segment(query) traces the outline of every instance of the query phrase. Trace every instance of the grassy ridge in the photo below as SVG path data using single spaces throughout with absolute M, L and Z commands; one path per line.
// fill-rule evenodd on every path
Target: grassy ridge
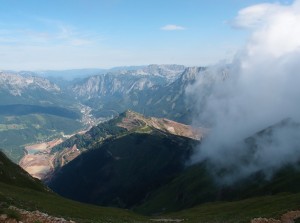
M 135 207 L 135 211 L 145 214 L 160 213 L 172 212 L 177 211 L 184 209 L 190 208 L 198 204 L 214 201 L 218 195 L 219 188 L 216 186 L 205 165 L 205 163 L 197 165 L 187 168 L 177 176 L 171 181 L 161 187 L 153 193 L 149 195 L 145 201 L 139 206 Z
M 142 201 L 146 195 L 160 187 L 171 179 L 184 168 L 183 160 L 190 154 L 191 148 L 192 140 L 182 137 L 176 137 L 171 135 L 167 136 L 157 131 L 150 134 L 132 133 L 116 139 L 108 139 L 102 144 L 76 158 L 57 172 L 48 184 L 53 190 L 62 195 L 77 200 L 101 205 L 128 208 L 133 206 Z
M 291 210 L 296 210 L 300 208 L 300 194 L 280 194 L 272 196 L 259 197 L 235 202 L 219 202 L 209 203 L 179 212 L 161 216 L 145 217 L 137 215 L 131 212 L 113 208 L 104 208 L 97 206 L 89 205 L 76 202 L 62 198 L 54 194 L 44 193 L 0 183 L 0 200 L 12 205 L 29 210 L 39 210 L 54 216 L 75 220 L 79 222 L 154 222 L 149 220 L 151 218 L 185 219 L 183 222 L 192 223 L 206 222 L 211 223 L 221 222 L 236 223 L 245 223 L 256 217 L 267 217 L 278 218 L 284 213 Z
M 72 219 L 78 222 L 88 223 L 97 222 L 147 222 L 147 218 L 140 216 L 128 211 L 119 209 L 111 208 L 106 208 L 90 205 L 84 204 L 66 199 L 58 196 L 58 195 L 51 193 L 40 192 L 26 188 L 22 188 L 1 183 L 0 184 L 0 201 L 4 202 L 8 205 L 12 205 L 28 210 L 32 211 L 37 210 L 44 212 L 57 217 L 62 217 L 66 219 Z
M 60 151 L 66 148 L 69 148 L 76 144 L 78 149 L 89 149 L 99 142 L 102 141 L 107 138 L 117 136 L 126 132 L 127 132 L 127 130 L 116 125 L 120 118 L 115 118 L 100 124 L 91 128 L 86 134 L 80 135 L 79 134 L 75 135 L 69 139 L 58 145 L 54 147 L 51 151 L 52 154 L 56 152 Z
M 217 184 L 204 163 L 189 167 L 169 183 L 160 188 L 149 196 L 143 204 L 135 208 L 136 211 L 146 214 L 155 213 L 168 213 L 194 207 L 203 203 L 218 201 L 237 201 L 260 196 L 276 195 L 284 192 L 289 193 L 300 193 L 300 173 L 298 168 L 293 166 L 286 166 L 279 170 L 271 179 L 267 179 L 260 173 L 255 174 L 245 179 L 238 181 L 231 185 L 223 185 Z
M 17 165 L 12 163 L 7 157 L 0 152 L 0 209 L 0 213 L 3 205 L 13 205 L 17 207 L 31 211 L 38 210 L 49 214 L 50 215 L 67 219 L 72 219 L 78 222 L 86 223 L 101 222 L 123 222 L 127 223 L 148 222 L 153 222 L 149 218 L 166 219 L 182 219 L 187 223 L 197 223 L 202 222 L 213 223 L 220 222 L 237 223 L 235 222 L 245 223 L 256 217 L 268 217 L 277 218 L 284 213 L 291 210 L 295 210 L 300 208 L 300 193 L 294 194 L 279 194 L 271 196 L 258 197 L 234 202 L 220 202 L 208 203 L 178 212 L 162 216 L 148 217 L 141 216 L 129 211 L 115 208 L 107 208 L 84 204 L 63 198 L 55 194 L 42 185 L 40 181 L 35 180 L 31 177 Z
M 173 219 L 182 219 L 187 223 L 198 223 L 202 222 L 213 223 L 219 222 L 238 223 L 245 223 L 256 217 L 267 217 L 278 218 L 284 213 L 291 210 L 295 210 L 300 208 L 300 194 L 280 194 L 272 196 L 259 197 L 233 202 L 221 202 L 209 203 L 189 209 L 167 215 L 151 217 L 145 217 L 137 215 L 129 211 L 113 208 L 105 208 L 97 206 L 89 205 L 76 202 L 62 198 L 54 194 L 41 192 L 0 183 L 0 201 L 22 208 L 29 210 L 39 210 L 54 216 L 75 220 L 79 222 L 153 222 L 148 219 L 152 218 L 165 219 L 163 218 Z
M 110 208 L 105 208 L 89 205 L 79 203 L 61 197 L 52 192 L 38 180 L 31 177 L 30 175 L 17 165 L 11 162 L 4 154 L 0 152 L 0 204 L 11 205 L 31 211 L 38 210 L 54 216 L 75 219 L 81 222 L 143 222 L 147 219 L 125 210 Z M 0 214 L 1 212 L 1 205 L 0 206 Z
M 274 218 L 278 218 L 287 211 L 300 209 L 300 193 L 294 194 L 283 193 L 278 195 L 258 197 L 239 201 L 231 202 L 217 202 L 204 204 L 193 208 L 181 211 L 176 213 L 169 214 L 165 217 L 172 218 L 176 218 L 185 219 L 184 223 L 185 222 L 195 223 L 204 222 L 218 222 L 239 223 L 243 223 L 250 222 L 251 219 L 259 217 Z
M 33 178 L 25 171 L 19 166 L 13 163 L 0 151 L 0 182 L 8 184 L 22 187 L 29 188 L 39 191 L 44 191 L 44 192 L 48 191 L 48 188 L 43 185 L 41 181 L 38 180 Z

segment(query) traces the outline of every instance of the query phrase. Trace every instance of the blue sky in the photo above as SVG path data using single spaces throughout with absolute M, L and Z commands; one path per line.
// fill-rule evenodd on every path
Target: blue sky
M 274 1 L 248 0 L 0 0 L 0 69 L 23 70 L 65 69 L 78 68 L 107 68 L 115 66 L 143 65 L 156 63 L 161 64 L 183 64 L 189 66 L 204 66 L 216 63 L 221 60 L 230 60 L 234 54 L 247 41 L 248 31 L 231 27 L 230 23 L 237 15 L 240 10 L 249 6 L 265 2 L 285 4 L 291 4 L 291 0 Z

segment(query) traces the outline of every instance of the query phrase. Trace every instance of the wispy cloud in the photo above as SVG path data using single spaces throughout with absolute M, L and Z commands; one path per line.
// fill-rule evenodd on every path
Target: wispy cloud
M 43 19 L 39 18 L 33 18 L 32 25 L 28 26 L 23 24 L 19 24 L 13 27 L 9 28 L 0 25 L 0 69 L 29 69 L 35 69 L 83 67 L 95 67 L 98 62 L 105 59 L 105 54 L 100 52 L 104 51 L 102 44 L 103 38 L 100 34 L 56 20 Z
M 185 27 L 177 25 L 171 24 L 167 24 L 169 25 L 166 25 L 160 28 L 162 29 L 160 30 L 169 31 L 184 30 L 187 29 Z
M 90 45 L 98 42 L 102 38 L 89 32 L 82 30 L 59 21 L 54 20 L 42 19 L 34 19 L 39 23 L 41 23 L 43 28 L 36 28 L 20 27 L 13 29 L 0 29 L 0 45 L 13 44 L 16 46 L 46 46 L 53 47 L 54 45 L 77 46 L 81 46 Z

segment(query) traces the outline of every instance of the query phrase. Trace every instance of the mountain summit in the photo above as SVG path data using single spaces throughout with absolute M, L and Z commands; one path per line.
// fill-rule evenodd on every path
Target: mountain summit
M 128 110 L 120 115 L 121 119 L 121 120 L 117 125 L 126 129 L 129 131 L 134 130 L 132 129 L 140 128 L 144 129 L 148 127 L 149 128 L 159 130 L 163 132 L 175 135 L 182 136 L 197 140 L 200 140 L 206 132 L 206 130 L 204 129 L 195 129 L 190 126 L 173 121 L 168 119 L 162 118 L 158 118 L 150 117 L 148 118 L 138 113 L 134 112 L 130 110 Z

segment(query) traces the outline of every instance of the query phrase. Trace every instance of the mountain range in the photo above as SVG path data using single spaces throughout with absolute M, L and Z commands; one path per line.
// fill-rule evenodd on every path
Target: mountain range
M 0 218 L 26 220 L 25 212 L 35 216 L 33 222 L 43 221 L 32 211 L 37 210 L 65 219 L 61 222 L 167 222 L 248 222 L 252 219 L 260 217 L 285 219 L 288 215 L 291 222 L 299 217 L 297 212 L 287 212 L 299 209 L 300 188 L 299 161 L 295 155 L 294 162 L 287 162 L 279 168 L 273 169 L 270 176 L 260 169 L 237 179 L 232 183 L 225 183 L 221 181 L 228 175 L 235 173 L 240 163 L 250 163 L 265 146 L 275 146 L 272 136 L 285 128 L 292 129 L 293 137 L 300 138 L 300 124 L 291 119 L 286 119 L 265 127 L 242 140 L 240 146 L 245 156 L 237 154 L 237 165 L 220 168 L 208 159 L 194 164 L 191 159 L 196 149 L 200 150 L 210 132 L 209 128 L 190 126 L 195 100 L 207 100 L 214 89 L 214 84 L 218 84 L 230 77 L 225 68 L 213 73 L 202 67 L 186 67 L 179 65 L 151 65 L 138 67 L 122 68 L 108 70 L 89 70 L 91 76 L 70 80 L 66 78 L 62 83 L 54 72 L 0 72 L 0 95 L 2 100 L 0 104 L 0 146 L 9 157 L 0 152 Z M 198 98 L 188 100 L 186 96 L 191 86 L 196 80 L 200 81 L 203 95 Z M 15 164 L 11 162 L 9 158 L 22 166 L 31 176 Z M 88 205 L 65 199 L 60 196 L 90 204 Z M 269 222 L 273 220 L 257 220 L 253 222 Z M 115 207 L 103 208 L 98 206 Z
M 69 134 L 82 128 L 84 126 L 80 123 L 81 117 L 81 113 L 78 107 L 72 98 L 63 90 L 55 84 L 44 78 L 35 76 L 30 73 L 29 74 L 10 72 L 0 72 L 0 130 L 1 146 L 10 158 L 17 162 L 24 156 L 24 147 L 29 144 L 40 141 L 48 140 L 64 133 Z
M 160 66 L 152 65 L 141 70 L 121 72 L 122 73 L 110 73 L 103 75 L 93 76 L 85 79 L 72 87 L 72 92 L 85 104 L 93 108 L 96 116 L 105 114 L 113 115 L 122 112 L 127 109 L 133 110 L 149 116 L 164 117 L 182 122 L 189 123 L 188 114 L 191 108 L 191 104 L 186 100 L 185 93 L 186 87 L 194 82 L 196 78 L 204 69 L 200 67 L 186 68 L 182 66 Z
M 52 100 L 59 97 L 57 96 L 61 94 L 61 89 L 56 85 L 52 83 L 46 79 L 34 76 L 21 75 L 17 73 L 8 73 L 0 72 L 0 89 L 1 103 L 2 105 L 22 103 L 31 104 L 39 103 L 40 104 L 50 104 Z
M 181 65 L 151 65 L 139 67 L 124 67 L 112 69 L 107 74 L 97 70 L 79 70 L 80 75 L 86 72 L 101 72 L 96 75 L 79 79 L 60 81 L 56 72 L 36 72 L 23 71 L 19 72 L 5 71 L 0 72 L 0 95 L 1 99 L 0 126 L 0 135 L 4 140 L 2 146 L 9 157 L 18 162 L 24 154 L 24 147 L 36 143 L 75 133 L 84 128 L 87 129 L 101 121 L 106 120 L 130 109 L 149 116 L 163 117 L 186 123 L 190 123 L 191 104 L 185 100 L 185 87 L 194 82 L 196 77 L 205 68 L 187 68 Z M 75 70 L 63 71 L 61 75 L 72 73 Z M 44 77 L 39 77 L 50 75 L 50 80 Z

